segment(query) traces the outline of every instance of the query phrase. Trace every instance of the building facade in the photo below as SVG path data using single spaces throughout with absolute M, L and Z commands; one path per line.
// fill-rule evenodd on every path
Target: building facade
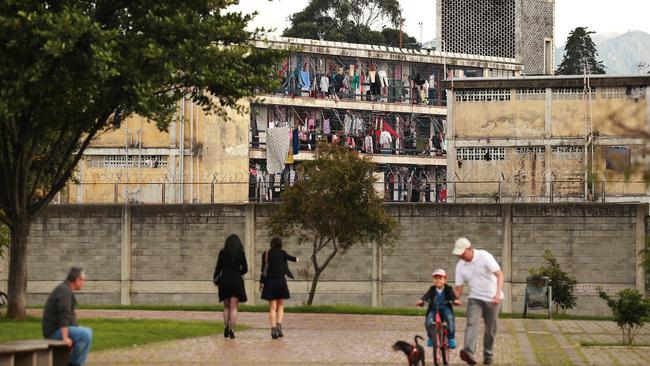
M 523 73 L 531 75 L 554 74 L 554 18 L 555 0 L 437 0 L 437 33 L 443 42 L 443 49 L 449 52 L 515 58 L 524 64 Z
M 448 166 L 450 199 L 458 202 L 477 201 L 490 201 L 513 202 L 575 200 L 628 200 L 645 199 L 647 188 L 640 168 L 646 161 L 647 139 L 643 138 L 643 133 L 650 125 L 650 76 L 617 77 L 595 76 L 588 79 L 588 89 L 582 76 L 498 79 L 468 79 L 455 82 L 453 88 L 447 82 L 449 143 Z
M 514 59 L 401 49 L 376 46 L 278 37 L 256 42 L 256 47 L 286 50 L 286 58 L 274 68 L 281 87 L 270 95 L 261 95 L 246 104 L 250 113 L 241 116 L 231 112 L 229 122 L 205 113 L 189 101 L 179 102 L 178 112 L 167 132 L 158 131 L 155 125 L 138 116 L 128 118 L 119 129 L 104 133 L 93 142 L 79 166 L 77 181 L 58 197 L 58 202 L 227 203 L 250 201 L 272 201 L 296 179 L 301 161 L 312 159 L 315 145 L 322 142 L 337 143 L 350 147 L 376 163 L 377 190 L 384 193 L 387 201 L 446 201 L 446 107 L 447 97 L 441 81 L 446 72 L 465 77 L 512 77 L 520 74 L 521 65 Z M 288 135 L 291 150 L 283 164 L 268 169 L 268 145 L 275 128 L 287 129 L 287 135 L 280 138 L 281 145 L 286 145 Z

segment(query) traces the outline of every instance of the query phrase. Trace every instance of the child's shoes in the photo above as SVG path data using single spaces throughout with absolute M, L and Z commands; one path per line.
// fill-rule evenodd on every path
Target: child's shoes
M 449 339 L 449 345 L 450 349 L 455 349 L 457 346 L 456 340 L 454 339 Z

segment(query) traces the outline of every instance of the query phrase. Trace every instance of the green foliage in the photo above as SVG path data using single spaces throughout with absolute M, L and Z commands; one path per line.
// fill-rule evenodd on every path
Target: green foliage
M 544 259 L 548 265 L 537 268 L 538 269 L 532 268 L 529 271 L 530 275 L 534 277 L 549 277 L 552 290 L 552 296 L 556 308 L 557 313 L 561 307 L 562 311 L 574 308 L 576 304 L 576 296 L 574 295 L 575 287 L 577 283 L 575 277 L 561 270 L 560 266 L 556 259 L 547 248 L 544 253 Z
M 557 71 L 557 75 L 579 75 L 583 74 L 583 66 L 586 60 L 590 74 L 605 74 L 605 68 L 603 62 L 596 59 L 598 53 L 595 45 L 590 36 L 596 32 L 590 31 L 585 27 L 576 27 L 568 36 L 565 48 L 565 54 L 561 63 Z
M 600 289 L 599 294 L 600 298 L 606 300 L 608 305 L 612 311 L 616 322 L 622 332 L 622 342 L 627 345 L 631 345 L 641 329 L 650 316 L 650 301 L 644 299 L 642 294 L 636 289 L 625 289 L 618 292 L 618 300 L 615 300 Z
M 396 239 L 395 230 L 397 222 L 384 214 L 383 201 L 374 189 L 373 163 L 344 147 L 321 144 L 317 149 L 314 160 L 303 163 L 299 181 L 282 194 L 282 202 L 271 219 L 272 233 L 279 236 L 297 235 L 299 243 L 312 242 L 312 261 L 314 272 L 310 294 L 307 304 L 311 305 L 315 289 L 319 276 L 339 250 L 344 252 L 356 244 L 372 242 L 380 246 L 391 246 Z M 318 254 L 327 248 L 331 250 L 325 259 L 320 264 Z
M 306 8 L 299 12 L 295 13 L 290 17 L 291 26 L 283 31 L 283 36 L 367 44 L 375 44 L 396 47 L 400 46 L 399 37 L 399 28 L 401 17 L 401 9 L 398 0 L 311 0 Z M 403 32 L 403 45 L 412 48 L 420 48 L 417 40 Z
M 218 334 L 223 331 L 223 324 L 210 321 L 186 321 L 164 320 L 134 319 L 82 319 L 80 325 L 92 328 L 94 336 L 92 350 L 98 351 L 136 346 L 165 341 Z M 42 339 L 41 318 L 28 317 L 26 320 L 16 321 L 5 318 L 0 318 L 0 326 L 3 330 L 0 334 L 0 343 L 13 340 Z
M 132 1 L 97 0 L 23 1 L 9 0 L 0 3 L 0 220 L 9 226 L 18 250 L 11 252 L 19 257 L 10 273 L 10 316 L 22 317 L 24 313 L 23 305 L 26 288 L 25 250 L 30 222 L 53 198 L 71 177 L 86 148 L 99 132 L 118 125 L 133 112 L 154 121 L 160 129 L 166 129 L 182 98 L 189 98 L 206 110 L 225 117 L 226 107 L 244 111 L 238 100 L 275 89 L 277 81 L 271 77 L 272 67 L 281 57 L 278 51 L 254 49 L 251 40 L 262 35 L 263 30 L 247 31 L 246 27 L 252 16 L 225 11 L 234 0 L 204 0 L 186 1 L 154 0 Z

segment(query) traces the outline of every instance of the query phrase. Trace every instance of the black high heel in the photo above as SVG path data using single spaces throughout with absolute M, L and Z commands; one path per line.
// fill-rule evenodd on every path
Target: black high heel
M 228 338 L 229 334 L 229 327 L 227 326 L 225 326 L 224 331 L 224 338 Z
M 283 337 L 282 326 L 279 322 L 277 325 L 277 333 L 278 337 Z
M 229 330 L 229 335 L 230 339 L 234 339 L 235 337 L 234 330 L 232 329 Z
M 278 337 L 278 331 L 276 327 L 272 327 L 271 332 L 272 339 L 277 339 Z

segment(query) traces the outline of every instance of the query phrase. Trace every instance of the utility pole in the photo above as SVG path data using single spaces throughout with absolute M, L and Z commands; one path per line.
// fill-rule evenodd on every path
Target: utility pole
M 423 40 L 422 36 L 423 32 L 422 33 L 423 27 L 423 22 L 419 22 L 418 25 L 419 23 L 420 31 L 420 45 L 423 46 Z
M 403 46 L 403 24 L 404 18 L 400 17 L 400 35 L 399 44 L 400 50 Z

